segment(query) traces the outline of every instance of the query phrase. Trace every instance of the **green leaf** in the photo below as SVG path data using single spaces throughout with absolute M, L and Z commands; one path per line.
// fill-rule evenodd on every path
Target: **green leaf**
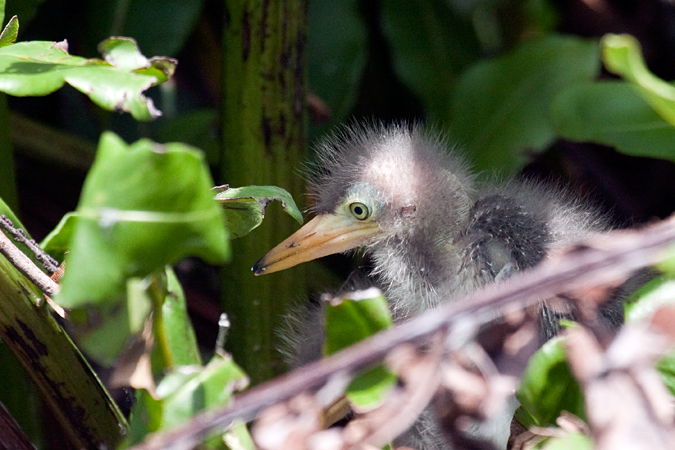
M 398 75 L 419 97 L 423 102 L 427 113 L 433 118 L 447 117 L 450 104 L 450 92 L 455 83 L 460 72 L 480 57 L 480 45 L 477 39 L 471 22 L 453 11 L 448 2 L 443 0 L 427 0 L 411 2 L 406 0 L 389 0 L 382 3 L 382 29 L 391 49 L 394 66 Z
M 40 245 L 43 250 L 59 261 L 63 261 L 68 250 L 77 218 L 77 214 L 73 213 L 67 213 L 60 221 L 57 225 L 43 240 Z
M 639 43 L 634 37 L 626 34 L 621 35 L 607 34 L 601 39 L 602 55 L 603 61 L 608 70 L 623 77 L 637 87 L 639 92 L 666 121 L 675 125 L 675 86 L 662 80 L 649 71 L 644 61 Z
M 154 352 L 161 352 L 162 367 L 160 368 L 163 372 L 179 366 L 190 365 L 201 365 L 201 359 L 194 330 L 189 317 L 184 292 L 173 270 L 166 268 L 166 287 L 160 292 L 161 298 L 161 305 L 156 306 L 154 322 L 154 329 L 155 343 Z
M 194 365 L 177 367 L 162 379 L 157 386 L 155 399 L 145 390 L 137 390 L 138 401 L 131 414 L 129 437 L 125 443 L 127 447 L 142 441 L 148 433 L 173 427 L 185 422 L 198 412 L 226 404 L 230 401 L 234 392 L 244 389 L 248 384 L 248 377 L 233 361 L 230 355 L 215 355 L 206 366 Z M 241 433 L 247 433 L 245 426 L 243 430 L 237 428 L 236 433 L 241 440 L 247 439 Z
M 664 251 L 667 256 L 668 257 L 656 266 L 656 267 L 663 272 L 670 275 L 671 277 L 675 277 L 675 246 L 670 246 L 664 250 Z
M 570 433 L 560 437 L 552 437 L 547 439 L 541 449 L 542 450 L 593 450 L 594 446 L 593 440 L 589 437 L 579 432 Z
M 130 112 L 136 120 L 151 120 L 161 115 L 150 100 L 141 93 L 150 87 L 170 77 L 175 67 L 175 61 L 165 58 L 154 58 L 148 61 L 147 66 L 134 70 L 113 66 L 98 59 L 89 59 L 68 55 L 66 41 L 58 43 L 42 41 L 30 41 L 17 43 L 0 48 L 0 91 L 16 96 L 42 96 L 52 93 L 67 83 L 89 96 L 94 103 L 107 110 Z M 129 38 L 112 38 L 105 42 L 104 48 L 114 50 L 113 62 L 120 61 L 127 67 L 131 66 L 130 60 L 140 60 L 138 50 Z
M 350 293 L 348 297 L 333 299 L 325 308 L 326 337 L 323 351 L 325 355 L 330 355 L 371 336 L 384 329 L 391 327 L 393 323 L 386 300 L 379 290 L 373 288 L 367 290 Z M 397 377 L 380 365 L 361 374 L 352 381 L 347 389 L 346 395 L 353 405 L 361 410 L 369 410 L 381 405 L 387 393 L 396 385 Z
M 68 329 L 71 336 L 76 342 L 79 348 L 91 359 L 104 366 L 110 366 L 120 354 L 132 341 L 133 336 L 139 335 L 152 308 L 152 302 L 146 291 L 147 282 L 139 277 L 127 281 L 126 293 L 119 296 L 108 304 L 102 305 L 95 310 L 84 308 L 70 311 Z
M 563 409 L 583 419 L 585 415 L 584 410 L 584 398 L 581 390 L 571 374 L 566 361 L 566 354 L 562 338 L 558 337 L 550 340 L 541 347 L 530 360 L 521 381 L 517 396 L 522 406 L 537 426 L 554 426 L 556 419 Z M 523 416 L 519 414 L 519 419 Z
M 14 43 L 18 37 L 19 25 L 18 16 L 13 16 L 7 24 L 0 35 L 0 47 L 4 47 Z
M 313 93 L 319 96 L 332 110 L 331 122 L 327 125 L 341 123 L 351 111 L 356 100 L 363 71 L 365 67 L 367 51 L 367 32 L 365 24 L 359 12 L 359 0 L 344 1 L 324 0 L 309 1 L 308 14 L 307 48 L 309 85 Z
M 96 159 L 87 177 L 77 210 L 78 218 L 75 224 L 69 252 L 66 258 L 68 269 L 62 281 L 62 289 L 56 301 L 66 308 L 74 308 L 90 303 L 99 303 L 119 297 L 124 291 L 126 279 L 130 277 L 143 277 L 192 254 L 213 263 L 219 263 L 225 260 L 228 250 L 221 212 L 211 193 L 212 180 L 202 154 L 196 149 L 177 143 L 160 145 L 144 139 L 128 146 L 117 136 L 109 132 L 102 135 Z
M 667 276 L 660 276 L 645 284 L 633 294 L 624 302 L 625 312 L 625 320 L 627 324 L 632 324 L 648 320 L 661 308 L 667 306 L 671 306 L 675 304 L 675 280 Z M 663 357 L 657 362 L 656 367 L 664 383 L 673 395 L 675 395 L 675 352 Z
M 625 314 L 625 322 L 628 324 L 635 323 L 650 319 L 659 308 L 675 304 L 675 280 L 665 276 L 659 276 L 644 285 L 634 293 L 624 302 Z
M 201 410 L 207 409 L 228 403 L 231 399 L 233 392 L 243 389 L 248 385 L 248 377 L 232 359 L 230 355 L 222 356 L 217 355 L 204 367 L 186 366 L 172 373 L 164 378 L 157 387 L 157 394 L 163 401 L 161 429 L 172 427 L 185 421 Z
M 225 443 L 230 450 L 257 450 L 257 449 L 249 433 L 245 423 L 239 420 L 235 420 L 233 424 L 223 436 L 223 439 Z
M 661 158 L 675 160 L 675 127 L 663 119 L 629 83 L 618 81 L 585 82 L 565 90 L 556 97 L 551 106 L 551 112 L 556 129 L 560 136 L 573 141 L 592 142 L 613 146 L 618 150 L 631 155 Z
M 455 134 L 468 149 L 467 155 L 477 164 L 479 169 L 498 169 L 505 173 L 514 172 L 526 161 L 524 150 L 541 150 L 551 144 L 556 136 L 549 110 L 551 102 L 557 93 L 573 85 L 593 78 L 598 74 L 597 42 L 551 34 L 544 38 L 533 40 L 520 45 L 507 55 L 474 65 L 462 75 L 454 90 L 450 120 Z
M 302 225 L 303 218 L 290 193 L 281 188 L 273 186 L 250 186 L 238 188 L 230 188 L 228 186 L 214 188 L 218 192 L 215 197 L 224 209 L 226 227 L 233 237 L 242 237 L 260 225 L 264 217 L 266 208 L 268 203 L 275 200 L 281 202 L 284 210 Z

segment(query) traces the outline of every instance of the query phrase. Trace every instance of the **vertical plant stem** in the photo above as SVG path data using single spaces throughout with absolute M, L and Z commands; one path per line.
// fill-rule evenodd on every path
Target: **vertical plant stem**
M 225 5 L 223 102 L 223 136 L 222 181 L 234 187 L 249 185 L 277 185 L 290 191 L 297 200 L 304 190 L 303 183 L 298 174 L 306 143 L 305 84 L 304 50 L 306 33 L 306 0 L 271 0 L 262 2 L 255 0 L 226 0 Z M 282 364 L 275 349 L 274 330 L 289 303 L 303 294 L 303 268 L 255 278 L 249 269 L 257 259 L 297 229 L 297 224 L 275 208 L 270 208 L 264 224 L 248 236 L 233 242 L 233 262 L 224 268 L 222 304 L 232 323 L 226 346 L 256 384 L 281 372 Z
M 11 143 L 10 134 L 9 111 L 5 94 L 0 93 L 0 196 L 9 207 L 14 211 L 18 211 L 18 201 L 14 168 L 14 163 L 13 148 Z

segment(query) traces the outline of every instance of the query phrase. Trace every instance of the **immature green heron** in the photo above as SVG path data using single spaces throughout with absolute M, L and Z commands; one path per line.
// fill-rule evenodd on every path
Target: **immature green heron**
M 448 151 L 446 143 L 438 135 L 426 133 L 419 127 L 402 124 L 391 126 L 371 126 L 357 125 L 347 128 L 320 144 L 314 174 L 310 181 L 314 218 L 258 261 L 253 268 L 256 275 L 279 271 L 313 259 L 364 247 L 373 259 L 373 274 L 389 301 L 395 317 L 398 321 L 445 301 L 451 301 L 483 285 L 503 279 L 514 272 L 534 266 L 556 248 L 577 240 L 591 232 L 602 231 L 606 227 L 597 214 L 562 190 L 530 182 L 478 185 L 462 159 Z M 412 438 L 405 441 L 428 448 L 447 448 L 444 443 Z
M 458 297 L 481 286 L 537 264 L 553 249 L 578 239 L 592 231 L 599 231 L 605 228 L 595 213 L 560 190 L 547 188 L 535 183 L 511 183 L 477 188 L 474 177 L 460 158 L 448 152 L 445 142 L 436 135 L 426 133 L 421 129 L 403 124 L 392 126 L 352 126 L 320 145 L 316 172 L 310 182 L 315 218 L 264 256 L 253 268 L 256 275 L 279 271 L 316 258 L 357 248 L 365 248 L 373 258 L 374 270 L 396 316 L 402 318 Z

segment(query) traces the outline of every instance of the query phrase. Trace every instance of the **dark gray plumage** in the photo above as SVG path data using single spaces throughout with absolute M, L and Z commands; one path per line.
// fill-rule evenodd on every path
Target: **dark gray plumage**
M 596 213 L 562 190 L 530 182 L 479 185 L 461 158 L 448 151 L 446 143 L 437 135 L 427 133 L 418 127 L 403 124 L 391 126 L 371 126 L 357 125 L 346 128 L 318 146 L 318 158 L 310 184 L 315 218 L 257 262 L 253 269 L 257 275 L 284 269 L 305 261 L 355 248 L 365 248 L 372 258 L 374 267 L 373 274 L 385 292 L 397 321 L 447 301 L 451 301 L 486 284 L 501 280 L 514 272 L 533 267 L 558 248 L 592 233 L 605 230 L 606 226 Z M 423 448 L 445 448 L 443 443 L 422 439 Z

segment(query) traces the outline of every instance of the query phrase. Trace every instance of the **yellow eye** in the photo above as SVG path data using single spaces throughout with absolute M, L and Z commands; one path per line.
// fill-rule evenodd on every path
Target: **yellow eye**
M 350 212 L 355 218 L 362 221 L 367 219 L 370 217 L 371 213 L 369 209 L 365 204 L 358 202 L 354 202 L 349 205 Z

